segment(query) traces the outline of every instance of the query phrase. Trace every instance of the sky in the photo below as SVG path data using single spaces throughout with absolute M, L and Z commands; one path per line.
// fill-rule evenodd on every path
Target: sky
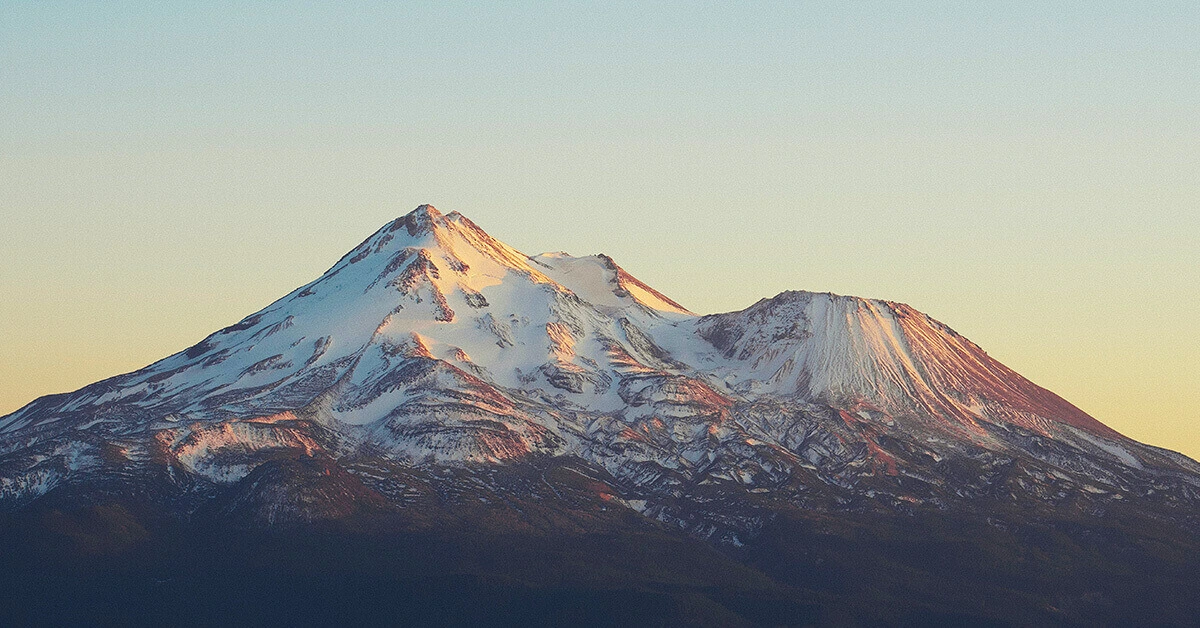
M 494 236 L 526 252 L 608 253 L 627 270 L 697 313 L 737 310 L 791 288 L 904 301 L 951 326 L 1006 364 L 1128 436 L 1200 458 L 1200 39 L 1198 2 L 575 2 L 570 3 L 0 2 L 0 412 L 142 366 L 188 346 L 316 277 L 381 225 L 423 203 L 463 213 Z

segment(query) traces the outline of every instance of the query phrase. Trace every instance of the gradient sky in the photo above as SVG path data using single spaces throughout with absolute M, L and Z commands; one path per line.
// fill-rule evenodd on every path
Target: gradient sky
M 424 202 L 463 213 L 522 252 L 608 253 L 632 273 L 697 312 L 730 311 L 789 288 L 828 291 L 905 301 L 952 326 L 1005 363 L 1127 435 L 1200 458 L 1200 23 L 1198 2 L 840 2 L 553 3 L 29 2 L 0 3 L 0 411 L 139 367 L 181 349 L 316 277 L 380 225 Z

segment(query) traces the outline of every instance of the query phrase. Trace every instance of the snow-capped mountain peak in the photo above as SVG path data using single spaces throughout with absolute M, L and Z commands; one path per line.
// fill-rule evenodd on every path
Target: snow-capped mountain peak
M 493 238 L 463 215 L 423 205 L 379 229 L 317 279 L 202 342 L 141 370 L 65 394 L 41 399 L 0 420 L 0 479 L 28 498 L 105 462 L 98 448 L 117 446 L 128 465 L 168 464 L 217 484 L 240 481 L 261 457 L 284 451 L 344 458 L 378 455 L 397 462 L 491 462 L 541 455 L 572 455 L 645 489 L 646 476 L 667 484 L 717 476 L 747 483 L 784 480 L 799 469 L 816 468 L 836 479 L 862 473 L 938 475 L 929 461 L 976 454 L 1023 456 L 1125 482 L 1126 474 L 1152 469 L 1175 474 L 1200 471 L 1191 460 L 1133 442 L 1010 370 L 944 325 L 903 304 L 818 293 L 786 292 L 738 312 L 699 317 L 622 269 L 609 256 L 526 255 Z
M 464 216 L 423 205 L 379 229 L 315 280 L 174 356 L 69 393 L 40 398 L 0 420 L 0 523 L 8 539 L 42 526 L 47 549 L 77 542 L 89 559 L 116 566 L 115 590 L 138 590 L 126 559 L 145 555 L 155 579 L 131 598 L 138 605 L 164 589 L 160 573 L 209 551 L 227 563 L 229 530 L 250 527 L 250 548 L 278 531 L 284 571 L 296 568 L 294 546 L 316 546 L 311 574 L 325 571 L 327 558 L 367 536 L 404 565 L 391 571 L 422 579 L 408 564 L 414 555 L 442 562 L 425 544 L 441 535 L 471 575 L 482 565 L 507 583 L 518 576 L 500 555 L 540 570 L 546 546 L 613 547 L 617 563 L 634 553 L 649 561 L 647 591 L 692 580 L 705 555 L 745 559 L 723 578 L 730 595 L 710 601 L 672 585 L 663 605 L 718 613 L 716 621 L 730 623 L 726 608 L 755 608 L 752 621 L 822 623 L 799 603 L 779 603 L 778 595 L 829 579 L 838 591 L 882 575 L 885 583 L 854 603 L 864 624 L 881 621 L 874 609 L 901 601 L 908 586 L 955 610 L 930 623 L 972 623 L 958 608 L 982 582 L 1015 609 L 1041 608 L 1017 623 L 1100 623 L 1133 600 L 1145 600 L 1113 622 L 1153 623 L 1158 600 L 1184 599 L 1193 590 L 1200 465 L 1186 457 L 1127 439 L 996 361 L 953 330 L 905 304 L 822 293 L 785 292 L 736 312 L 699 316 L 642 282 L 605 255 L 525 254 L 493 238 Z M 613 569 L 584 550 L 564 562 L 602 595 L 644 609 L 645 597 L 614 597 Z M 11 569 L 14 583 L 55 571 L 31 553 L 31 568 Z M 364 564 L 348 553 L 350 569 L 326 574 L 333 591 L 359 590 L 341 580 Z M 762 606 L 740 596 L 747 572 L 766 587 Z M 1094 564 L 1115 575 L 1110 597 L 1093 593 Z M 730 547 L 730 553 L 697 547 L 672 530 Z M 513 551 L 471 559 L 470 548 L 505 545 Z M 235 579 L 233 588 L 261 595 L 254 579 Z M 766 566 L 781 574 L 778 584 L 748 569 Z M 1163 624 L 1187 623 L 1187 611 L 1168 615 Z M 1152 598 L 1160 572 L 1172 587 Z M 1087 584 L 1063 583 L 1063 573 L 1079 573 Z M 1089 602 L 1097 614 L 1063 614 Z M 357 581 L 378 590 L 374 569 Z M 562 567 L 554 566 L 546 577 L 561 586 Z M 848 622 L 840 601 L 830 623 Z M 122 555 L 102 553 L 109 544 L 131 548 Z M 453 578 L 453 603 L 460 603 L 461 578 Z M 160 553 L 163 542 L 181 544 L 176 554 Z M 1042 578 L 1009 590 L 1029 572 Z M 317 540 L 292 535 L 313 528 Z M 196 589 L 190 576 L 178 591 Z

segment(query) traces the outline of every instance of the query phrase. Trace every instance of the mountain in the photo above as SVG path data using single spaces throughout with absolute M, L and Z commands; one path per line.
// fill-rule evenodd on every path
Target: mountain
M 786 292 L 734 313 L 699 316 L 640 281 L 607 256 L 525 255 L 489 236 L 467 218 L 424 205 L 378 230 L 316 280 L 176 355 L 71 393 L 43 397 L 0 420 L 0 503 L 13 529 L 35 537 L 61 536 L 110 556 L 186 530 L 236 530 L 238 534 L 352 529 L 386 544 L 432 534 L 451 552 L 480 535 L 516 535 L 552 545 L 564 538 L 640 539 L 654 547 L 677 543 L 720 564 L 700 578 L 704 591 L 729 591 L 761 578 L 750 603 L 673 592 L 672 619 L 692 624 L 681 598 L 756 624 L 799 618 L 830 622 L 834 598 L 851 620 L 895 620 L 875 604 L 880 598 L 925 618 L 966 606 L 974 619 L 1089 622 L 1119 604 L 1116 599 L 1154 583 L 1158 600 L 1194 585 L 1195 533 L 1200 530 L 1200 465 L 1182 455 L 1132 441 L 1004 366 L 952 329 L 904 304 L 821 293 Z M 1186 616 L 1187 604 L 1174 597 L 1154 607 L 1165 622 Z M 972 607 L 951 580 L 988 586 Z M 859 561 L 908 575 L 864 575 L 847 561 Z M 1064 575 L 1098 572 L 1121 576 L 1063 585 Z M 746 570 L 736 586 L 711 580 L 712 573 Z M 573 582 L 612 567 L 592 564 L 563 577 Z M 875 583 L 856 593 L 839 580 L 853 574 Z M 948 553 L 940 571 L 918 547 Z M 637 582 L 653 569 L 644 564 L 623 577 Z M 743 608 L 791 608 L 768 617 Z M 1152 572 L 1129 589 L 1129 573 Z M 892 586 L 902 603 L 877 590 Z M 977 574 L 982 559 L 996 571 Z

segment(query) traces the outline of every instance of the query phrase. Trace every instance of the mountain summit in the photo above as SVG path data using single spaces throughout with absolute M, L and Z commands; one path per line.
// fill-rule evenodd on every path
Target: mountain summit
M 617 511 L 731 548 L 753 543 L 771 522 L 820 512 L 909 517 L 918 512 L 988 516 L 1013 508 L 1048 516 L 1068 502 L 1073 512 L 1101 512 L 1135 501 L 1164 520 L 1194 518 L 1200 493 L 1200 466 L 1187 457 L 1130 440 L 1006 367 L 951 329 L 904 304 L 821 293 L 786 292 L 737 312 L 700 317 L 634 277 L 608 256 L 526 255 L 493 238 L 465 217 L 423 205 L 372 234 L 319 278 L 185 350 L 139 370 L 66 394 L 43 397 L 0 420 L 0 508 L 17 511 L 42 503 L 86 505 L 133 499 L 172 518 L 210 516 L 254 526 L 341 520 L 367 510 L 416 521 L 429 516 L 424 499 L 449 516 L 480 507 L 523 526 L 586 528 Z M 503 478 L 525 464 L 540 469 L 541 480 Z M 572 481 L 547 479 L 545 464 L 570 470 Z
M 575 257 L 562 253 L 528 256 L 493 238 L 464 216 L 422 205 L 375 232 L 316 280 L 180 353 L 144 368 L 67 394 L 46 397 L 0 420 L 6 474 L 4 498 L 24 501 L 114 462 L 99 456 L 100 440 L 119 444 L 126 465 L 166 464 L 217 483 L 237 482 L 254 468 L 254 461 L 283 449 L 343 458 L 369 451 L 412 465 L 425 461 L 496 461 L 538 453 L 581 456 L 620 478 L 652 464 L 668 483 L 716 474 L 753 486 L 758 476 L 776 483 L 804 468 L 836 461 L 858 473 L 904 474 L 928 460 L 985 450 L 1015 455 L 1080 456 L 1114 474 L 1159 469 L 1166 473 L 1195 473 L 1192 461 L 1129 440 L 997 362 L 946 326 L 902 304 L 819 293 L 786 292 L 729 315 L 697 316 L 635 278 L 606 256 Z M 749 418 L 781 403 L 800 414 L 763 423 Z M 337 445 L 323 444 L 303 426 L 317 426 Z M 816 431 L 795 443 L 798 428 Z

